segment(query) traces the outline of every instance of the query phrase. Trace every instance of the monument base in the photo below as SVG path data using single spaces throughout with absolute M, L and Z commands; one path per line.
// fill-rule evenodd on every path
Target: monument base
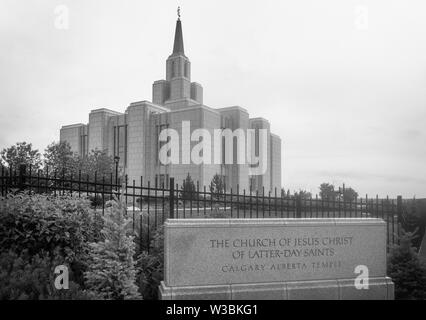
M 321 300 L 394 300 L 394 285 L 389 277 L 381 277 L 379 278 L 369 278 L 369 289 L 355 289 L 355 279 L 308 281 L 284 282 L 245 284 L 239 284 L 204 286 L 168 287 L 162 281 L 159 290 L 159 298 L 162 300 Z

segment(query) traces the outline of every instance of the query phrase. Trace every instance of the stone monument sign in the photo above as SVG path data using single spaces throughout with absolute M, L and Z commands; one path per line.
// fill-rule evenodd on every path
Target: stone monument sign
M 359 218 L 355 219 L 184 219 L 168 220 L 165 224 L 165 275 L 160 287 L 160 299 L 371 299 L 393 299 L 393 283 L 386 275 L 386 223 L 380 219 Z

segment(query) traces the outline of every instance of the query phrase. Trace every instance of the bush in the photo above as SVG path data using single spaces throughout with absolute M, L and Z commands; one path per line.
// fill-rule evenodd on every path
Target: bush
M 100 238 L 100 222 L 94 211 L 90 209 L 90 201 L 74 196 L 59 196 L 55 197 L 47 195 L 32 195 L 21 193 L 16 195 L 10 195 L 6 198 L 0 198 L 0 254 L 11 251 L 18 253 L 26 251 L 29 256 L 35 256 L 39 254 L 60 255 L 71 268 L 76 278 L 77 283 L 83 285 L 83 273 L 87 267 L 86 263 L 88 250 L 88 242 L 93 241 Z
M 86 283 L 91 292 L 105 299 L 114 299 L 118 300 L 127 299 L 139 299 L 141 298 L 135 283 L 136 272 L 133 257 L 135 254 L 135 244 L 133 240 L 133 236 L 128 235 L 128 226 L 131 221 L 126 216 L 126 208 L 124 203 L 116 200 L 107 203 L 110 205 L 105 212 L 104 225 L 102 232 L 105 239 L 101 242 L 90 243 L 90 254 L 88 271 L 85 273 Z
M 43 250 L 51 253 L 58 247 L 62 248 L 64 256 L 72 261 L 73 253 L 69 251 L 71 248 L 76 252 L 84 251 L 85 242 L 92 241 L 98 237 L 93 226 L 96 221 L 94 212 L 90 208 L 90 203 L 86 199 L 69 196 L 61 196 L 53 197 L 46 195 L 30 195 L 22 193 L 1 199 L 0 204 L 0 246 L 2 251 L 15 250 L 19 252 L 25 249 L 29 251 L 29 254 L 35 254 Z
M 134 232 L 135 236 L 134 240 L 136 245 L 136 249 L 135 251 L 139 254 L 144 251 L 148 251 L 152 241 L 156 235 L 157 229 L 161 227 L 165 221 L 169 218 L 169 212 L 165 212 L 163 221 L 163 216 L 162 212 L 158 212 L 152 211 L 148 214 L 146 211 L 141 214 L 138 211 L 135 215 L 134 224 Z M 128 216 L 132 217 L 132 213 L 130 211 Z
M 88 198 L 90 201 L 92 207 L 97 208 L 102 208 L 103 204 L 104 206 L 105 201 L 102 196 L 103 195 L 97 194 L 95 195 L 90 195 Z M 106 197 L 105 198 L 106 200 Z
M 396 245 L 391 252 L 388 261 L 388 274 L 392 279 L 395 284 L 395 299 L 426 299 L 426 266 L 421 263 L 415 250 L 412 244 L 416 232 L 411 232 L 411 233 L 402 231 L 402 235 L 400 237 L 400 245 Z
M 54 273 L 55 267 L 64 263 L 64 258 L 57 254 L 52 257 L 48 252 L 41 252 L 31 257 L 26 250 L 19 254 L 12 251 L 0 253 L 0 300 L 25 300 L 29 299 L 34 300 L 55 299 L 73 299 L 84 300 L 96 298 L 95 296 L 81 289 L 79 285 L 72 281 L 72 273 L 70 273 L 69 289 L 65 290 L 57 290 L 54 286 L 55 275 Z
M 161 227 L 156 231 L 152 241 L 151 240 L 149 254 L 145 251 L 138 257 L 137 264 L 137 275 L 139 291 L 146 300 L 156 300 L 158 297 L 158 288 L 161 282 L 164 278 L 164 227 Z
M 402 205 L 402 216 L 401 223 L 404 230 L 411 232 L 418 228 L 418 234 L 419 236 L 412 240 L 413 247 L 414 247 L 419 249 L 425 232 L 426 222 L 426 201 L 423 199 L 413 199 L 404 201 Z

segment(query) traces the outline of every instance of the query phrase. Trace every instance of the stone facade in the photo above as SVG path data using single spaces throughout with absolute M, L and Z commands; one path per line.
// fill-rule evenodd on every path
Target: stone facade
M 141 177 L 152 184 L 157 180 L 158 185 L 168 186 L 169 178 L 174 177 L 176 183 L 181 184 L 188 174 L 199 184 L 201 191 L 204 186 L 208 187 L 214 175 L 219 174 L 223 177 L 228 191 L 231 187 L 234 193 L 239 188 L 240 192 L 251 187 L 253 191 L 274 192 L 275 188 L 280 192 L 281 186 L 281 139 L 270 132 L 270 124 L 266 119 L 260 118 L 251 119 L 246 109 L 237 106 L 215 109 L 203 105 L 203 88 L 199 83 L 191 82 L 191 64 L 184 52 L 181 20 L 177 20 L 173 52 L 166 61 L 166 79 L 155 81 L 152 88 L 152 102 L 144 101 L 131 103 L 123 113 L 102 108 L 90 111 L 88 124 L 64 125 L 60 131 L 60 140 L 69 142 L 73 151 L 83 156 L 92 150 L 105 150 L 109 155 L 120 158 L 119 165 L 128 176 L 130 181 L 135 180 L 136 185 L 140 184 Z M 245 132 L 249 129 L 267 129 L 267 170 L 263 175 L 249 176 L 249 164 L 243 164 L 219 164 L 200 164 L 186 163 L 164 165 L 160 163 L 158 155 L 160 147 L 159 134 L 165 128 L 175 129 L 182 136 L 182 121 L 190 121 L 191 133 L 198 128 L 207 129 L 213 138 L 213 129 L 241 129 Z M 188 145 L 183 145 L 179 150 L 180 159 L 190 154 L 192 149 L 199 142 L 192 142 Z M 233 145 L 235 156 L 238 144 Z

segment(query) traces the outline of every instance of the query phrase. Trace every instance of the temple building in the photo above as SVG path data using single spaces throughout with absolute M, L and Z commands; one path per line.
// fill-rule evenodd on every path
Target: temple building
M 232 187 L 235 193 L 236 188 L 256 191 L 265 188 L 265 193 L 281 189 L 281 138 L 271 132 L 269 121 L 263 118 L 251 118 L 246 109 L 236 106 L 221 108 L 212 108 L 203 104 L 203 87 L 199 83 L 191 81 L 191 62 L 185 54 L 181 21 L 179 16 L 176 25 L 173 51 L 166 61 L 166 78 L 153 82 L 152 93 L 152 102 L 146 101 L 134 102 L 129 105 L 124 113 L 102 108 L 90 111 L 88 124 L 76 124 L 63 126 L 60 130 L 60 140 L 69 142 L 72 150 L 82 156 L 86 155 L 92 150 L 103 150 L 120 161 L 119 165 L 130 181 L 135 180 L 136 185 L 140 184 L 140 177 L 143 176 L 144 181 L 151 181 L 152 186 L 156 180 L 159 186 L 168 186 L 170 177 L 174 177 L 176 182 L 181 184 L 188 174 L 195 182 L 199 182 L 200 190 L 206 185 L 207 189 L 216 173 L 222 176 L 228 190 Z M 263 175 L 250 175 L 249 164 L 228 164 L 224 163 L 214 164 L 164 164 L 159 161 L 159 151 L 164 142 L 159 142 L 159 134 L 163 129 L 172 128 L 182 135 L 182 125 L 183 121 L 189 121 L 191 132 L 196 129 L 203 128 L 211 132 L 215 129 L 263 129 L 267 130 L 267 146 L 266 150 L 267 168 Z M 180 155 L 191 152 L 188 148 L 183 147 L 179 149 Z M 191 148 L 198 143 L 193 141 L 189 144 Z M 257 143 L 254 149 L 259 150 Z

